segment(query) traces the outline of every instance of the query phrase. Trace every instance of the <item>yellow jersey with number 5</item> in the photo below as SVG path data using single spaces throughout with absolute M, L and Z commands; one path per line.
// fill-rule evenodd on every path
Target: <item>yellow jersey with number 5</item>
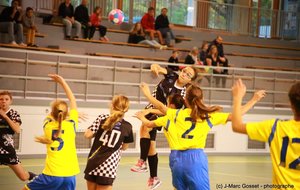
M 176 150 L 199 149 L 204 149 L 208 132 L 210 131 L 213 126 L 226 123 L 229 115 L 229 113 L 225 113 L 217 112 L 209 114 L 208 115 L 209 118 L 205 120 L 200 120 L 196 122 L 192 122 L 190 115 L 191 109 L 188 108 L 184 109 L 168 109 L 166 115 L 155 120 L 154 122 L 156 126 L 164 126 L 164 133 L 168 141 L 171 150 Z
M 44 124 L 44 134 L 47 139 L 52 139 L 53 143 L 47 145 L 47 151 L 46 164 L 42 174 L 45 174 L 51 176 L 64 177 L 68 177 L 76 175 L 80 172 L 76 150 L 75 140 L 76 136 L 76 131 L 78 124 L 78 114 L 77 110 L 70 110 L 69 116 L 66 120 L 62 121 L 62 129 L 61 134 L 58 138 L 54 136 L 58 128 L 58 122 L 51 117 L 47 117 Z
M 269 120 L 260 122 L 250 123 L 247 124 L 247 133 L 251 139 L 265 142 L 269 142 L 273 169 L 273 179 L 272 181 L 273 189 L 293 189 L 300 190 L 300 121 L 296 122 L 295 120 L 290 120 L 286 121 L 278 120 L 272 119 L 274 120 Z

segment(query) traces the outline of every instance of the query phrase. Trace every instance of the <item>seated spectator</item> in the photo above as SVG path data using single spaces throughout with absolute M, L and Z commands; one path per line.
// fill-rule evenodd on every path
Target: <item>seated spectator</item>
M 27 46 L 32 47 L 37 47 L 37 45 L 35 43 L 35 35 L 37 31 L 37 28 L 35 24 L 35 18 L 33 10 L 33 8 L 27 6 L 25 15 L 23 17 L 23 22 L 24 32 L 26 33 L 27 41 Z
M 200 60 L 201 61 L 203 65 L 207 65 L 206 62 L 206 58 L 208 53 L 207 49 L 208 51 L 209 44 L 205 41 L 203 41 L 200 52 L 199 56 Z
M 224 70 L 220 68 L 220 62 L 221 62 L 220 58 L 218 54 L 218 50 L 216 46 L 212 45 L 206 59 L 206 62 L 208 66 L 214 66 L 214 68 L 213 69 L 209 69 L 208 73 L 219 74 L 224 74 Z M 215 77 L 216 81 L 216 87 L 219 87 L 220 83 L 220 80 L 222 80 L 222 87 L 225 88 L 226 84 L 226 77 L 218 76 Z
M 155 29 L 159 31 L 162 35 L 163 39 L 164 37 L 165 42 L 168 47 L 172 47 L 174 46 L 172 42 L 171 44 L 171 40 L 175 40 L 175 37 L 172 30 L 171 31 L 170 25 L 167 14 L 168 10 L 167 8 L 162 8 L 161 10 L 161 14 L 158 16 L 157 17 L 155 21 Z
M 209 52 L 212 46 L 215 45 L 217 48 L 218 52 L 218 56 L 222 65 L 224 66 L 222 67 L 228 67 L 228 59 L 225 57 L 224 52 L 223 43 L 222 45 L 223 40 L 221 36 L 217 36 L 217 38 L 211 42 L 209 46 L 208 51 Z M 226 69 L 225 69 L 222 74 L 228 74 L 228 70 Z
M 82 28 L 84 32 L 83 37 L 85 39 L 89 38 L 89 32 L 91 24 L 89 17 L 89 15 L 87 5 L 87 0 L 82 0 L 80 5 L 76 7 L 74 15 L 75 20 L 81 23 Z
M 15 45 L 19 44 L 21 46 L 25 46 L 27 45 L 23 43 L 23 34 L 22 15 L 22 7 L 19 6 L 19 1 L 17 0 L 13 0 L 10 7 L 6 7 L 1 13 L 0 18 L 0 28 L 1 32 L 7 32 L 8 34 L 8 39 L 10 44 Z M 17 38 L 15 41 L 15 32 L 17 34 Z
M 168 61 L 170 63 L 179 63 L 178 57 L 179 55 L 179 51 L 175 50 L 173 50 L 172 54 Z M 179 69 L 179 67 L 178 66 L 168 65 L 168 68 L 172 69 L 174 71 L 178 71 Z
M 201 63 L 198 57 L 199 53 L 199 51 L 198 47 L 193 47 L 190 53 L 186 56 L 184 64 L 197 65 L 201 65 Z
M 105 26 L 101 25 L 102 18 L 101 16 L 102 12 L 102 8 L 101 8 L 98 6 L 94 8 L 94 12 L 93 13 L 90 17 L 91 26 L 90 28 L 89 39 L 92 39 L 94 35 L 96 28 L 98 28 L 100 37 L 99 41 L 109 41 L 109 39 L 105 36 L 107 31 L 107 28 Z
M 139 44 L 143 44 L 148 45 L 155 48 L 164 49 L 167 47 L 165 46 L 163 46 L 156 41 L 154 40 L 146 40 L 145 38 L 145 34 L 141 25 L 138 21 L 133 27 L 129 34 L 128 41 L 128 43 Z
M 154 36 L 157 35 L 159 40 L 159 43 L 163 45 L 165 44 L 162 37 L 161 32 L 157 30 L 155 30 L 154 25 L 155 20 L 154 17 L 154 11 L 155 11 L 153 7 L 149 7 L 151 8 L 148 8 L 148 12 L 143 16 L 141 20 L 141 24 L 144 30 L 147 34 L 149 34 L 151 40 L 154 40 Z
M 76 33 L 74 37 L 74 38 L 78 38 L 81 32 L 81 24 L 77 21 L 74 18 L 74 9 L 71 3 L 71 0 L 65 0 L 65 2 L 61 3 L 59 7 L 59 16 L 63 17 L 62 18 L 62 21 L 66 28 L 65 29 L 65 35 L 66 39 L 71 39 L 72 26 L 75 27 Z

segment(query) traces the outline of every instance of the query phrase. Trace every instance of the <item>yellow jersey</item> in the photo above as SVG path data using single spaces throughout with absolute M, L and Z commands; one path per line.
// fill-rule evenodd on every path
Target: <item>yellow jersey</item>
M 52 139 L 53 143 L 47 145 L 47 152 L 45 168 L 42 173 L 50 176 L 65 177 L 74 176 L 80 172 L 76 150 L 75 140 L 76 136 L 76 130 L 78 126 L 78 114 L 77 110 L 70 110 L 69 116 L 66 120 L 62 121 L 62 129 L 61 133 L 59 137 L 55 138 L 54 135 L 58 129 L 58 122 L 51 117 L 47 117 L 44 124 L 44 134 L 48 139 Z
M 196 122 L 192 122 L 190 115 L 191 113 L 191 109 L 188 108 L 184 109 L 168 109 L 166 115 L 155 120 L 154 122 L 156 126 L 164 126 L 164 133 L 168 141 L 171 150 L 176 150 L 199 149 L 204 149 L 208 132 L 209 132 L 214 125 L 225 124 L 230 113 L 223 113 L 217 112 L 209 114 L 208 115 L 209 118 L 205 120 L 200 120 Z
M 252 123 L 248 123 L 246 127 L 248 135 L 251 139 L 265 142 L 269 142 L 271 156 L 273 169 L 273 179 L 272 181 L 273 189 L 293 189 L 300 190 L 300 122 L 297 122 L 294 120 L 283 121 L 274 119 L 265 121 Z

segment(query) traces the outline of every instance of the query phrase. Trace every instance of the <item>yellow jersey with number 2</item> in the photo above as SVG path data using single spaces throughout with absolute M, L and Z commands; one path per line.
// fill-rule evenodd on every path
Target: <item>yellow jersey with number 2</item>
M 213 126 L 221 124 L 225 124 L 230 113 L 225 113 L 217 112 L 209 114 L 208 115 L 209 118 L 204 120 L 200 120 L 196 122 L 192 122 L 190 115 L 191 111 L 192 110 L 188 108 L 184 109 L 172 109 L 168 108 L 166 115 L 155 120 L 154 123 L 158 126 L 163 126 L 165 135 L 169 143 L 171 150 L 176 150 L 199 149 L 204 149 L 208 132 L 210 131 Z
M 273 178 L 272 183 L 270 188 L 277 189 L 293 189 L 300 190 L 300 122 L 296 122 L 295 120 L 290 120 L 286 121 L 278 120 L 272 119 L 274 120 L 269 120 L 260 122 L 250 123 L 247 124 L 247 133 L 251 139 L 265 142 L 269 142 L 273 169 Z

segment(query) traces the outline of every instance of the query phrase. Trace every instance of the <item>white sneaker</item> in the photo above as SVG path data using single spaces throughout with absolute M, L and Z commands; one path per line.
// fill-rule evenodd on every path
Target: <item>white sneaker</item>
M 149 178 L 148 183 L 148 188 L 151 190 L 153 190 L 159 187 L 161 184 L 162 183 L 158 177 L 152 177 L 154 178 Z
M 17 45 L 18 44 L 14 41 L 13 41 L 9 44 L 13 45 Z
M 18 44 L 19 46 L 26 47 L 28 45 L 22 42 Z
M 136 165 L 135 165 L 131 167 L 131 171 L 135 172 L 139 172 L 139 173 L 143 172 L 147 172 L 148 171 L 147 166 L 147 164 L 144 160 L 140 159 L 139 159 Z

